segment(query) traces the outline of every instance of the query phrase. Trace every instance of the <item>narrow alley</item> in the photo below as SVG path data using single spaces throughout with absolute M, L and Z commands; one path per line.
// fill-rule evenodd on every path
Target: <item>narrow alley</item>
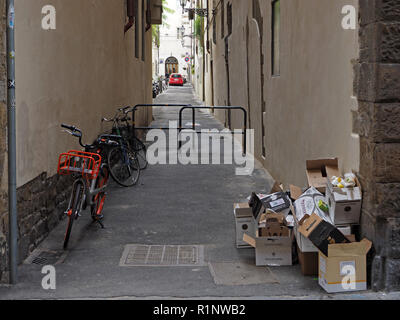
M 263 298 L 267 299 L 294 298 L 328 299 L 330 297 L 319 286 L 316 277 L 302 277 L 299 264 L 288 267 L 254 267 L 254 249 L 236 249 L 235 244 L 235 227 L 232 204 L 238 199 L 245 200 L 251 190 L 266 192 L 270 189 L 273 182 L 264 169 L 257 167 L 252 176 L 235 176 L 233 165 L 151 165 L 143 172 L 139 185 L 129 189 L 114 186 L 110 188 L 104 210 L 105 230 L 92 222 L 89 212 L 85 211 L 74 227 L 69 250 L 65 253 L 61 247 L 67 220 L 62 221 L 47 238 L 21 266 L 19 272 L 20 282 L 12 287 L 0 286 L 0 298 L 5 299 L 39 299 L 47 298 L 70 299 L 93 298 L 120 298 L 124 299 L 145 298 Z M 120 262 L 126 245 L 132 244 L 151 245 L 194 245 L 202 247 L 204 251 L 199 251 L 201 264 L 192 266 L 135 266 L 121 266 Z M 156 103 L 168 104 L 179 103 L 199 105 L 200 101 L 195 98 L 191 85 L 180 88 L 171 87 L 157 98 Z M 42 288 L 42 263 L 34 263 L 34 258 L 48 252 L 46 263 L 55 263 L 57 275 L 57 290 L 46 290 Z M 154 110 L 154 127 L 167 126 L 169 120 L 176 120 L 178 108 L 159 107 Z M 196 121 L 203 128 L 222 128 L 221 124 L 206 112 L 198 112 Z M 339 295 L 344 299 L 371 299 L 385 296 L 375 293 Z M 185 116 L 185 123 L 191 119 Z
M 0 0 L 0 300 L 28 299 L 183 300 L 345 300 L 400 300 L 400 5 L 400 0 L 181 0 Z

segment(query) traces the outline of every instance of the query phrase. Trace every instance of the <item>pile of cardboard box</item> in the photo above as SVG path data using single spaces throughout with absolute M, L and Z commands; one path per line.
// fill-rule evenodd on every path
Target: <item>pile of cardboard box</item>
M 337 159 L 328 159 L 310 160 L 306 162 L 306 173 L 308 181 L 308 188 L 304 190 L 291 184 L 288 191 L 284 191 L 281 185 L 275 184 L 268 195 L 253 193 L 248 202 L 234 204 L 234 213 L 236 224 L 236 242 L 237 248 L 255 247 L 256 266 L 283 266 L 292 265 L 293 258 L 292 251 L 292 246 L 296 247 L 296 251 L 303 275 L 318 275 L 319 283 L 327 292 L 341 292 L 363 290 L 367 288 L 366 261 L 366 256 L 372 245 L 368 239 L 357 242 L 356 234 L 359 226 L 360 218 L 362 195 L 360 183 L 356 178 L 351 187 L 346 188 L 342 186 L 338 187 L 332 184 L 332 178 L 341 177 Z

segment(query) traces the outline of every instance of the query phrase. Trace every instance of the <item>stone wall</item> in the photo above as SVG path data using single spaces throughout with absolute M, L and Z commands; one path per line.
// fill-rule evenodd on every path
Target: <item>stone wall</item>
M 6 39 L 5 16 L 5 0 L 0 0 L 0 283 L 2 278 L 2 272 L 6 267 L 8 262 L 7 253 L 6 231 L 8 227 L 6 223 L 8 211 L 8 201 L 6 189 L 7 183 L 7 167 L 6 138 L 7 111 L 6 100 L 7 80 L 6 69 Z
M 37 246 L 59 222 L 59 221 L 65 217 L 64 213 L 68 205 L 69 198 L 71 191 L 73 181 L 71 177 L 55 175 L 49 178 L 45 172 L 32 181 L 17 189 L 17 205 L 18 215 L 19 237 L 18 241 L 19 247 L 19 263 L 21 263 Z M 60 239 L 60 248 L 61 246 L 62 239 Z
M 364 191 L 364 196 L 362 212 L 362 229 L 365 236 L 373 240 L 374 248 L 371 269 L 372 289 L 377 290 L 400 290 L 400 138 L 400 2 L 396 0 L 360 0 L 360 59 L 356 67 L 357 75 L 355 82 L 355 92 L 359 101 L 359 111 L 355 114 L 354 131 L 360 135 L 360 178 Z

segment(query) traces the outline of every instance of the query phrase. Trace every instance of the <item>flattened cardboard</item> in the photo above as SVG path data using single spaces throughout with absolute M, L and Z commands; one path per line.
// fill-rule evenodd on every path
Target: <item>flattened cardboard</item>
M 243 241 L 249 244 L 251 247 L 256 248 L 256 239 L 253 237 L 252 237 L 245 233 L 243 236 Z
M 319 192 L 325 193 L 326 189 L 326 179 L 331 177 L 340 175 L 338 165 L 338 158 L 329 158 L 331 159 L 326 159 L 306 160 L 306 173 L 308 181 L 309 186 L 314 186 Z
M 263 208 L 263 205 L 257 194 L 253 192 L 250 199 L 248 204 L 252 209 L 252 213 L 255 220 L 257 221 L 259 216 Z
M 309 217 L 303 217 L 306 219 L 302 223 L 298 228 L 299 232 L 311 241 L 320 251 L 326 255 L 328 255 L 328 245 L 335 243 L 348 243 L 350 242 L 336 227 L 322 219 L 317 214 L 313 214 Z
M 301 196 L 303 193 L 302 189 L 299 187 L 292 185 L 289 186 L 290 194 L 292 199 L 296 200 L 301 197 Z

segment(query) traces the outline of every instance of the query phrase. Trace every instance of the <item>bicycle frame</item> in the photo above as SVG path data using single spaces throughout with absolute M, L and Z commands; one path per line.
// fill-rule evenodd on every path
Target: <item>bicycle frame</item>
M 68 208 L 65 213 L 68 215 L 72 214 L 79 215 L 83 208 L 85 201 L 90 206 L 94 205 L 93 197 L 105 191 L 108 185 L 108 180 L 106 184 L 101 187 L 96 189 L 96 179 L 90 181 L 81 177 L 79 177 L 74 181 L 71 196 L 69 202 Z M 72 207 L 72 203 L 74 195 L 79 184 L 83 185 L 84 194 L 79 203 L 77 212 L 74 213 L 70 212 Z M 103 164 L 100 170 L 107 166 Z M 89 189 L 88 187 L 89 183 L 90 185 Z

